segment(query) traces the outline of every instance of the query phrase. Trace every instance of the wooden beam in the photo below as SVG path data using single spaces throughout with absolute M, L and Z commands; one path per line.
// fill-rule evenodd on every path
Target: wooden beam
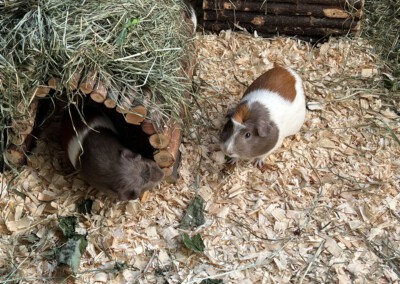
M 278 3 L 245 1 L 213 0 L 204 0 L 203 4 L 204 10 L 233 10 L 238 11 L 263 13 L 265 15 L 281 15 L 304 16 L 310 16 L 322 18 L 326 17 L 329 18 L 343 19 L 350 18 L 360 20 L 362 13 L 362 9 L 347 9 L 341 6 L 327 6 L 315 4 L 293 3 Z

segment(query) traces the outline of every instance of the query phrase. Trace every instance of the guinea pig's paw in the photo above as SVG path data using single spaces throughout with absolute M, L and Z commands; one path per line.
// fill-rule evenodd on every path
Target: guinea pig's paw
M 264 165 L 264 159 L 262 158 L 257 158 L 252 161 L 252 162 L 254 166 L 260 169 L 262 169 Z
M 238 163 L 239 159 L 238 157 L 232 157 L 234 158 L 230 158 L 228 161 L 228 164 L 232 165 L 236 165 Z

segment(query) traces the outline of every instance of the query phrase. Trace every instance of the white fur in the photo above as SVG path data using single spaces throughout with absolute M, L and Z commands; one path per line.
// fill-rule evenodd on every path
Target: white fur
M 244 125 L 239 123 L 233 119 L 232 118 L 233 126 L 233 135 L 224 143 L 223 147 L 225 148 L 225 152 L 230 154 L 230 157 L 232 158 L 236 158 L 240 157 L 236 154 L 232 153 L 232 149 L 234 145 L 235 138 L 238 134 L 240 130 L 241 129 L 245 127 Z
M 274 92 L 263 89 L 253 91 L 243 98 L 242 101 L 246 101 L 249 103 L 251 112 L 251 104 L 254 102 L 258 102 L 265 106 L 270 113 L 270 119 L 278 126 L 279 132 L 278 140 L 274 148 L 267 153 L 259 157 L 261 159 L 278 148 L 282 143 L 285 137 L 296 134 L 300 129 L 304 122 L 306 113 L 305 98 L 302 81 L 300 77 L 296 72 L 289 68 L 285 68 L 295 77 L 296 82 L 295 85 L 296 95 L 295 100 L 291 102 Z
M 77 163 L 79 157 L 83 151 L 82 145 L 84 140 L 90 131 L 96 131 L 95 128 L 99 127 L 103 127 L 109 129 L 115 133 L 117 133 L 111 121 L 107 117 L 103 116 L 98 116 L 86 125 L 71 138 L 68 143 L 68 156 L 70 161 L 76 170 L 78 167 Z
M 197 32 L 196 31 L 197 25 L 197 19 L 195 11 L 192 5 L 188 4 L 188 7 L 190 11 L 189 10 L 190 14 L 190 18 L 192 22 L 194 27 L 193 28 L 193 33 Z

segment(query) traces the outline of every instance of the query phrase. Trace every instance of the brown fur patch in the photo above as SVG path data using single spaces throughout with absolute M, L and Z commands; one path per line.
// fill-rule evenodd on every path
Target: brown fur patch
M 282 67 L 275 63 L 273 68 L 261 75 L 248 87 L 243 96 L 243 97 L 250 93 L 250 92 L 262 89 L 266 89 L 273 92 L 277 93 L 285 99 L 291 102 L 295 100 L 296 94 L 295 85 L 296 81 L 294 76 L 286 69 Z
M 242 103 L 237 106 L 233 115 L 232 118 L 234 120 L 241 124 L 243 124 L 248 118 L 250 114 L 249 113 L 249 108 L 247 104 L 246 103 Z

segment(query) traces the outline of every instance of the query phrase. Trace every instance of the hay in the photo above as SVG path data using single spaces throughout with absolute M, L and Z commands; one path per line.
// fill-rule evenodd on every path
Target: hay
M 182 62 L 188 60 L 187 46 L 191 37 L 187 25 L 182 19 L 183 4 L 179 0 L 154 1 L 138 0 L 100 1 L 90 0 L 72 4 L 62 0 L 40 1 L 0 1 L 0 40 L 1 44 L 0 55 L 0 90 L 2 94 L 0 101 L 3 116 L 13 118 L 25 115 L 27 109 L 34 98 L 34 91 L 37 86 L 45 84 L 51 77 L 60 78 L 63 86 L 68 86 L 75 72 L 80 71 L 83 77 L 91 72 L 95 72 L 101 80 L 111 89 L 119 90 L 123 97 L 146 84 L 151 87 L 153 95 L 150 101 L 143 101 L 140 91 L 135 99 L 150 109 L 158 109 L 164 116 L 180 118 L 181 109 L 187 106 L 187 99 L 184 93 L 188 86 L 188 81 L 182 68 Z M 77 102 L 81 94 L 65 89 L 65 93 L 59 94 L 59 98 L 70 104 Z
M 383 74 L 383 82 L 386 88 L 398 93 L 400 90 L 400 39 L 399 35 L 400 27 L 400 20 L 399 16 L 400 12 L 400 3 L 396 0 L 383 0 L 379 1 L 366 1 L 365 6 L 365 18 L 366 18 L 362 36 L 368 40 L 374 47 L 376 54 L 380 55 L 385 62 L 388 68 L 387 72 Z

